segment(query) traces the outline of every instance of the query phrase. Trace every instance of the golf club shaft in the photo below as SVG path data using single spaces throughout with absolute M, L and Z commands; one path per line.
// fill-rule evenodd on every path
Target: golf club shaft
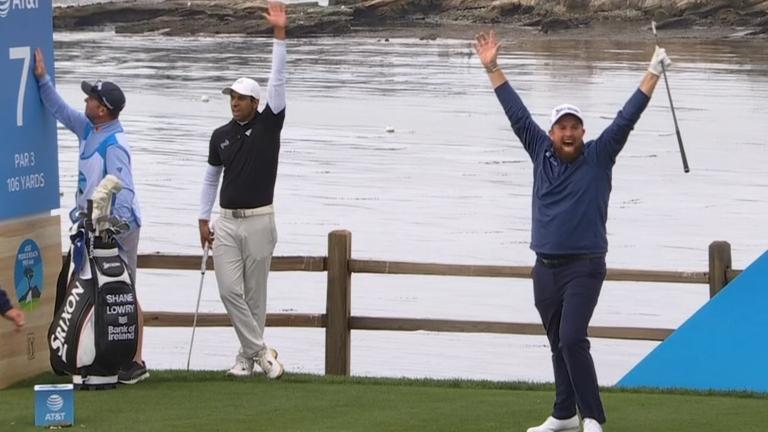
M 201 295 L 203 287 L 204 279 L 210 247 L 210 246 L 207 242 L 204 250 L 201 267 L 201 278 L 198 293 L 195 314 L 194 313 L 192 333 L 186 369 L 189 372 L 192 350 L 195 336 L 196 326 L 199 310 Z
M 665 84 L 668 96 L 674 124 L 675 131 L 682 160 L 684 171 L 687 174 L 690 170 L 687 159 L 682 140 L 681 134 L 679 129 L 675 111 L 672 98 L 665 67 L 662 61 L 662 70 L 664 77 Z
M 677 120 L 672 98 L 665 67 L 663 60 L 661 63 L 662 71 L 670 105 L 670 108 L 672 113 L 675 130 L 684 170 L 687 174 L 690 170 L 687 159 L 683 144 L 682 139 Z M 651 26 L 657 46 L 659 46 L 659 41 L 656 29 L 655 21 L 652 21 Z

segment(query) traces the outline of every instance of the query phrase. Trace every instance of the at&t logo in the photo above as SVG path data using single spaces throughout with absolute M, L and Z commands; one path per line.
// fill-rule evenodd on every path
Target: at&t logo
M 64 400 L 60 395 L 56 394 L 52 394 L 47 398 L 46 403 L 47 407 L 52 411 L 58 411 L 62 408 L 64 404 Z
M 25 9 L 37 9 L 39 5 L 39 0 L 0 0 L 0 18 L 3 18 L 7 16 L 11 10 L 16 9 L 24 10 Z
M 53 394 L 48 397 L 46 401 L 46 405 L 49 410 L 45 415 L 45 420 L 51 422 L 63 422 L 66 418 L 66 412 L 59 412 L 64 406 L 64 399 L 58 394 Z

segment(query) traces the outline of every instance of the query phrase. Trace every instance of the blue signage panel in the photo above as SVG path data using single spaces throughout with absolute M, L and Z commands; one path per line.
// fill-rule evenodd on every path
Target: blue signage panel
M 0 0 L 0 221 L 59 208 L 58 160 L 55 119 L 47 113 L 41 102 L 36 79 L 34 75 L 34 50 L 39 47 L 44 51 L 48 73 L 54 77 L 52 25 L 52 3 L 48 0 Z
M 50 385 L 34 385 L 35 397 L 35 426 L 41 427 L 51 427 L 74 426 L 74 403 L 73 384 L 52 384 Z
M 750 265 L 649 354 L 619 381 L 618 387 L 653 387 L 657 388 L 732 391 L 768 392 L 768 346 L 765 342 L 768 320 L 768 250 Z

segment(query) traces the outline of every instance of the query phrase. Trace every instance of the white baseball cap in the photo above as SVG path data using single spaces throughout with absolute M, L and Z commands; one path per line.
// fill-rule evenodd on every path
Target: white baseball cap
M 561 118 L 566 115 L 572 115 L 576 117 L 581 121 L 582 125 L 584 123 L 581 111 L 578 107 L 570 104 L 563 104 L 556 107 L 552 110 L 550 122 L 550 129 Z
M 260 86 L 255 80 L 248 78 L 243 77 L 238 79 L 230 86 L 223 89 L 221 93 L 228 95 L 233 91 L 242 95 L 250 96 L 256 99 L 260 99 Z

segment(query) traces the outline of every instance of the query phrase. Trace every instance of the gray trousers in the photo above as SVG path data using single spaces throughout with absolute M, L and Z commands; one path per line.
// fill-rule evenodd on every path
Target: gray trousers
M 116 237 L 118 242 L 118 252 L 120 257 L 126 262 L 128 270 L 135 285 L 137 270 L 137 258 L 138 246 L 140 235 L 140 228 L 127 231 L 121 234 Z
M 272 256 L 277 240 L 277 233 L 273 213 L 240 218 L 223 215 L 215 222 L 215 240 L 213 244 L 213 257 L 216 277 L 221 299 L 230 318 L 241 345 L 240 355 L 245 358 L 253 358 L 266 346 L 263 339 L 266 317 L 267 281 Z
M 126 262 L 129 273 L 134 286 L 136 288 L 137 268 L 138 245 L 140 236 L 140 228 L 136 228 L 128 231 L 117 236 L 119 256 Z M 140 305 L 137 299 L 138 315 L 138 345 L 134 360 L 139 363 L 143 362 L 143 356 L 142 352 L 143 346 L 143 328 L 144 324 L 143 313 Z

